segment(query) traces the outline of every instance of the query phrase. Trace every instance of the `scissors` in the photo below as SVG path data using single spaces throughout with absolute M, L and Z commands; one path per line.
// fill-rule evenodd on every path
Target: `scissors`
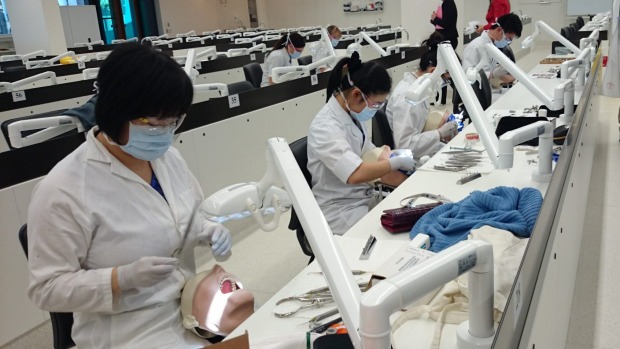
M 326 304 L 333 303 L 334 299 L 328 286 L 314 289 L 302 294 L 286 297 L 279 300 L 275 303 L 278 305 L 288 302 L 298 302 L 301 304 L 296 308 L 287 312 L 280 312 L 274 311 L 274 315 L 277 317 L 282 318 L 288 317 L 304 309 L 319 308 Z M 368 287 L 367 282 L 359 283 L 358 284 L 362 292 L 366 291 Z

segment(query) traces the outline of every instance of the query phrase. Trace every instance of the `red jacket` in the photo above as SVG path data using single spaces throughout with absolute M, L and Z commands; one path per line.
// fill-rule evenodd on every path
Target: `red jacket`
M 487 24 L 484 27 L 485 30 L 491 29 L 492 24 L 494 24 L 498 18 L 506 14 L 510 13 L 510 4 L 509 0 L 491 0 L 486 17 Z

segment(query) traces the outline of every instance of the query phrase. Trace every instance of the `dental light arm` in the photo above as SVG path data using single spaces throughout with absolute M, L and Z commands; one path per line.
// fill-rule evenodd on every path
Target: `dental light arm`
M 459 326 L 457 334 L 457 348 L 490 348 L 494 337 L 493 304 L 494 295 L 493 254 L 492 246 L 487 242 L 472 240 L 462 241 L 417 265 L 379 283 L 368 290 L 361 298 L 359 332 L 363 349 L 377 349 L 390 348 L 391 325 L 389 319 L 390 315 L 438 287 L 469 271 L 469 320 Z
M 11 146 L 15 148 L 20 148 L 34 144 L 40 143 L 62 134 L 71 130 L 77 128 L 78 132 L 84 132 L 84 128 L 77 117 L 69 116 L 55 116 L 50 117 L 35 119 L 22 120 L 14 122 L 8 125 L 8 133 Z M 21 133 L 33 130 L 41 130 L 25 136 Z
M 77 57 L 73 51 L 69 51 L 64 53 L 50 59 L 46 60 L 33 61 L 29 61 L 25 63 L 27 69 L 39 68 L 44 67 L 51 66 L 55 63 L 66 57 L 71 57 L 76 62 L 83 62 L 86 58 L 85 56 L 79 59 Z
M 46 56 L 46 51 L 44 50 L 40 50 L 38 51 L 32 52 L 21 56 L 22 63 L 25 64 L 31 58 L 33 58 L 39 56 Z
M 111 44 L 125 43 L 128 42 L 138 42 L 138 38 L 136 37 L 132 37 L 134 38 L 124 39 L 115 39 L 111 41 Z
M 262 36 L 257 36 L 252 38 L 248 37 L 239 38 L 235 39 L 235 44 L 254 43 L 254 44 L 259 41 L 260 41 L 264 40 Z
M 83 70 L 82 71 L 82 76 L 83 80 L 88 80 L 96 78 L 98 74 L 99 70 L 99 68 L 88 68 Z
M 555 40 L 559 41 L 563 45 L 577 55 L 582 51 L 567 39 L 560 34 L 543 21 L 537 21 L 535 24 L 535 28 L 534 33 L 523 40 L 521 44 L 523 48 L 529 48 L 533 43 L 536 37 L 540 34 L 541 30 L 545 32 Z
M 310 75 L 311 71 L 320 67 L 333 64 L 336 58 L 335 56 L 330 56 L 324 58 L 305 66 L 297 66 L 279 67 L 273 68 L 271 72 L 272 76 L 273 83 L 279 83 L 302 77 Z
M 188 37 L 186 38 L 186 42 L 193 42 L 197 41 L 210 40 L 214 39 L 214 36 L 212 35 L 205 35 L 207 36 L 197 37 Z
M 553 134 L 554 124 L 547 121 L 537 121 L 539 122 L 524 126 L 516 130 L 509 131 L 502 135 L 499 141 L 499 154 L 498 169 L 507 169 L 513 167 L 514 151 L 514 146 L 537 137 L 539 138 L 539 170 L 533 173 L 533 178 L 540 182 L 549 182 L 552 172 L 552 160 Z
M 48 71 L 32 76 L 13 82 L 0 82 L 0 94 L 7 92 L 12 92 L 25 85 L 44 79 L 50 79 L 50 84 L 53 85 L 57 84 L 56 77 L 56 73 L 51 71 Z
M 202 35 L 213 36 L 211 35 L 216 35 L 221 33 L 221 30 L 217 29 L 219 30 L 211 31 L 206 31 L 202 32 Z
M 359 328 L 361 292 L 353 275 L 347 263 L 335 242 L 334 237 L 320 208 L 285 139 L 279 138 L 272 138 L 267 141 L 267 169 L 264 177 L 257 183 L 244 183 L 228 187 L 217 192 L 206 199 L 200 211 L 213 216 L 246 210 L 252 211 L 255 218 L 259 216 L 259 205 L 270 202 L 276 208 L 284 206 L 280 191 L 271 189 L 278 189 L 280 181 L 298 214 L 299 219 L 318 262 L 326 278 L 336 304 L 345 323 L 350 330 L 349 335 L 355 348 L 360 348 L 360 335 L 355 329 Z M 236 194 L 244 190 L 250 195 Z
M 359 35 L 362 39 L 368 42 L 370 46 L 378 52 L 382 57 L 388 56 L 388 53 L 379 45 L 365 32 L 360 32 Z
M 592 47 L 587 47 L 574 59 L 562 62 L 561 66 L 560 75 L 561 79 L 570 79 L 577 69 L 577 76 L 574 85 L 581 87 L 585 85 L 585 80 L 586 70 L 589 70 L 591 63 L 591 53 L 595 49 Z
M 507 168 L 504 161 L 500 163 L 499 154 L 499 141 L 490 122 L 486 117 L 482 108 L 472 88 L 470 81 L 465 74 L 455 53 L 450 44 L 440 44 L 438 47 L 438 63 L 434 72 L 423 76 L 415 81 L 411 87 L 406 93 L 405 97 L 407 101 L 414 103 L 418 103 L 434 94 L 441 84 L 441 75 L 447 70 L 450 74 L 456 88 L 460 95 L 490 158 L 495 168 Z M 544 180 L 548 178 L 546 171 L 551 167 L 547 163 L 543 163 L 543 159 L 551 158 L 551 152 L 549 149 L 549 154 L 541 155 L 542 151 L 548 151 L 544 148 L 539 150 L 539 156 L 541 156 L 541 161 L 539 161 L 539 170 L 532 175 L 534 180 Z M 563 95 L 565 87 L 572 84 L 572 80 L 567 80 L 555 88 L 556 95 L 560 90 Z M 513 131 L 520 134 L 522 132 L 531 132 L 527 129 L 520 128 Z M 509 151 L 504 148 L 502 156 L 506 157 Z M 514 151 L 511 147 L 510 152 Z
M 215 37 L 218 39 L 224 39 L 229 38 L 231 39 L 237 37 L 241 37 L 241 33 L 231 33 L 233 34 L 227 33 L 229 34 L 219 34 Z
M 97 40 L 97 41 L 82 43 L 75 43 L 74 46 L 77 47 L 87 47 L 91 50 L 93 46 L 98 45 L 104 45 L 104 41 L 102 40 Z
M 229 94 L 227 85 L 222 83 L 208 83 L 206 84 L 199 84 L 193 85 L 194 91 L 195 92 L 201 92 L 218 93 L 217 97 L 221 97 L 228 96 Z
M 190 30 L 192 31 L 185 33 L 176 34 L 176 38 L 181 38 L 186 37 L 195 36 L 196 34 L 194 30 Z
M 253 52 L 259 52 L 257 51 L 264 52 L 266 49 L 266 44 L 262 43 L 249 48 L 241 48 L 229 49 L 226 53 L 228 57 L 234 57 L 243 55 L 247 55 Z

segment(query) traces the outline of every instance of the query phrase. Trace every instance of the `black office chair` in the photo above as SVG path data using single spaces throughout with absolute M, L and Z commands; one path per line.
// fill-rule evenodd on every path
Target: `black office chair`
M 577 32 L 578 32 L 580 27 L 579 27 L 578 23 L 572 23 L 568 26 L 571 28 L 571 35 L 569 39 L 575 36 Z
M 313 60 L 312 61 L 312 56 L 308 55 L 306 56 L 304 56 L 297 58 L 298 65 L 307 65 L 311 64 Z
M 500 50 L 513 62 L 516 63 L 516 59 L 513 51 L 510 46 L 506 46 Z
M 308 160 L 307 155 L 307 137 L 304 137 L 288 145 L 290 148 L 309 186 L 311 186 L 311 175 L 307 168 L 307 164 Z M 291 218 L 288 227 L 291 230 L 296 231 L 297 238 L 302 250 L 305 255 L 310 256 L 309 264 L 313 261 L 315 257 L 311 247 L 306 237 L 305 233 L 297 215 L 294 206 L 291 210 Z
M 478 73 L 479 77 L 476 82 L 472 83 L 472 87 L 481 106 L 484 111 L 491 105 L 492 101 L 492 92 L 489 80 L 488 79 L 484 70 L 480 69 Z M 469 116 L 460 96 L 457 90 L 455 88 L 453 96 L 453 113 L 456 114 L 463 112 L 464 117 L 468 118 Z
M 560 31 L 561 36 L 566 37 L 564 38 L 570 39 L 570 36 L 569 27 L 562 27 Z
M 377 111 L 372 121 L 372 126 L 373 130 L 372 135 L 372 140 L 373 144 L 377 146 L 388 145 L 391 149 L 395 149 L 395 144 L 391 127 L 390 126 L 385 111 L 382 109 Z
M 71 337 L 71 331 L 73 323 L 73 314 L 71 313 L 50 312 L 50 318 L 52 326 L 54 349 L 67 349 L 75 346 L 75 344 Z M 27 226 L 25 223 L 20 229 L 18 235 L 20 243 L 28 259 L 28 249 Z
M 262 81 L 263 71 L 259 63 L 249 63 L 251 64 L 243 65 L 243 69 L 246 81 L 249 81 L 256 88 L 260 88 L 261 83 Z
M 216 55 L 214 59 L 224 59 L 229 57 L 225 54 L 223 53 L 220 53 L 216 54 Z
M 233 83 L 227 85 L 229 95 L 232 95 L 255 89 L 251 82 L 247 81 L 242 81 L 240 82 Z
M 582 16 L 578 16 L 576 20 L 577 25 L 578 24 L 580 30 L 585 24 L 585 22 Z

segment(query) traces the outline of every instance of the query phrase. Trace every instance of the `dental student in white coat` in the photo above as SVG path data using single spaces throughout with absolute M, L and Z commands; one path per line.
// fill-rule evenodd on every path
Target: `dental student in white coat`
M 213 255 L 227 254 L 231 247 L 231 233 L 223 226 L 209 222 L 197 211 L 203 199 L 201 188 L 177 150 L 171 147 L 175 133 L 192 101 L 193 89 L 190 79 L 173 59 L 148 47 L 132 43 L 118 45 L 103 63 L 97 76 L 98 98 L 95 110 L 97 125 L 88 132 L 85 142 L 56 165 L 34 190 L 28 213 L 28 233 L 30 281 L 28 292 L 30 299 L 43 310 L 54 312 L 73 312 L 72 338 L 78 348 L 202 348 L 209 343 L 183 328 L 180 310 L 181 289 L 195 273 L 194 246 L 211 244 Z
M 437 64 L 437 46 L 442 40 L 441 34 L 435 34 L 423 42 L 423 46 L 427 46 L 430 49 L 421 56 L 419 69 L 415 72 L 406 72 L 391 94 L 387 104 L 386 115 L 393 134 L 395 148 L 409 149 L 413 152 L 414 158 L 419 159 L 424 155 L 432 156 L 443 147 L 444 143 L 449 141 L 458 134 L 456 122 L 446 122 L 449 113 L 445 113 L 436 130 L 423 131 L 429 115 L 429 107 L 426 101 L 413 105 L 405 100 L 405 95 L 417 79 L 423 75 L 434 71 Z
M 281 38 L 275 43 L 273 48 L 265 58 L 265 61 L 263 67 L 263 75 L 260 87 L 264 87 L 276 84 L 273 80 L 272 69 L 279 67 L 286 67 L 292 65 L 292 60 L 300 57 L 305 47 L 305 40 L 298 32 L 290 32 L 292 33 L 283 34 Z
M 391 79 L 385 68 L 374 62 L 361 63 L 357 51 L 350 58 L 344 58 L 339 61 L 331 72 L 327 89 L 328 101 L 312 121 L 307 139 L 308 169 L 312 177 L 312 191 L 333 233 L 342 235 L 368 212 L 374 188 L 366 182 L 380 178 L 385 183 L 396 186 L 406 179 L 405 175 L 397 170 L 412 171 L 416 165 L 412 157 L 390 157 L 390 148 L 385 148 L 377 162 L 362 162 L 362 155 L 375 148 L 367 134 L 365 123 L 373 118 L 376 111 L 384 105 L 391 87 Z
M 327 46 L 323 39 L 310 45 L 310 49 L 312 53 L 312 61 L 316 62 L 327 57 L 329 57 L 330 53 L 329 47 L 325 47 Z M 342 32 L 337 26 L 333 25 L 329 25 L 326 29 L 332 47 L 335 48 L 337 47 L 342 37 Z M 319 68 L 320 72 L 323 72 L 333 68 L 334 63 L 328 64 Z

